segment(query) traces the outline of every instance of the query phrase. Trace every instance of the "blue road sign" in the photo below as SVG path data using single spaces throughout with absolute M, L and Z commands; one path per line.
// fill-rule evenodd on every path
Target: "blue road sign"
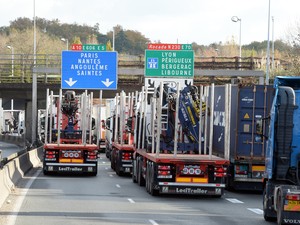
M 148 58 L 147 61 L 147 68 L 150 69 L 158 69 L 158 58 Z
M 100 90 L 104 89 L 111 90 L 117 90 L 117 52 L 99 52 L 77 51 L 62 51 L 62 68 L 61 89 L 93 89 Z

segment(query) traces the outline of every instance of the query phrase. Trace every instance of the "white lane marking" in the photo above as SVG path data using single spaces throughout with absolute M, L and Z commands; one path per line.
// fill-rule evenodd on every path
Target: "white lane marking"
M 8 218 L 8 224 L 6 225 L 14 225 L 16 222 L 17 217 L 24 200 L 31 186 L 36 179 L 42 171 L 42 169 L 38 169 L 29 180 L 26 184 L 24 188 L 23 187 L 20 193 L 21 194 L 17 199 L 14 207 Z M 24 178 L 28 178 L 27 179 L 29 178 L 25 176 Z
M 129 198 L 128 201 L 131 203 L 135 203 L 135 201 Z
M 256 208 L 246 208 L 249 210 L 257 214 L 262 215 L 263 215 L 263 210 Z
M 231 198 L 226 198 L 226 200 L 230 201 L 232 203 L 241 203 L 239 204 L 243 203 L 245 203 L 237 199 Z
M 150 219 L 149 222 L 153 225 L 159 225 L 159 224 L 155 222 L 155 221 Z
M 105 170 L 108 170 L 108 167 L 105 167 Z
M 118 184 L 116 184 L 117 189 L 118 188 L 120 188 L 122 187 Z
M 107 162 L 103 161 L 101 162 L 104 164 Z
M 113 175 L 111 174 L 108 176 L 113 177 Z

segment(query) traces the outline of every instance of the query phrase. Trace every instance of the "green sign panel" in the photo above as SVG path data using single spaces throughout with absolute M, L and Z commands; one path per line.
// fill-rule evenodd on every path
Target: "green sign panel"
M 181 44 L 181 50 L 194 50 L 192 48 L 192 44 Z
M 146 50 L 145 55 L 145 76 L 154 77 L 177 77 L 177 78 L 181 77 L 185 78 L 189 77 L 194 77 L 194 52 L 186 50 L 175 51 L 169 50 L 171 51 L 159 50 Z
M 106 51 L 106 45 L 102 45 L 88 44 L 84 44 L 86 45 L 82 45 L 82 50 L 85 51 Z

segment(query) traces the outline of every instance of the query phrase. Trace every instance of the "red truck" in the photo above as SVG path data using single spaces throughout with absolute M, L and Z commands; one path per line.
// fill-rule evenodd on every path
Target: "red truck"
M 134 150 L 133 145 L 133 133 L 129 132 L 129 128 L 132 124 L 130 119 L 133 114 L 133 103 L 135 98 L 133 93 L 126 95 L 124 91 L 120 92 L 122 93 L 116 95 L 115 100 L 115 106 L 111 116 L 107 120 L 107 128 L 111 131 L 110 135 L 106 135 L 112 140 L 108 140 L 112 145 L 107 145 L 110 149 L 111 168 L 116 171 L 117 174 L 121 176 L 127 174 L 131 174 L 132 170 L 132 159 Z
M 94 140 L 93 129 L 95 129 L 92 118 L 93 93 L 88 94 L 87 91 L 80 95 L 76 95 L 74 91 L 66 91 L 63 96 L 61 89 L 59 95 L 55 95 L 47 89 L 47 102 L 45 124 L 45 140 L 44 147 L 43 170 L 44 174 L 62 173 L 66 173 L 70 174 L 77 173 L 96 176 L 97 172 L 98 151 L 97 140 Z
M 136 105 L 135 115 L 133 116 L 134 150 L 132 180 L 142 186 L 146 186 L 146 190 L 152 195 L 167 194 L 206 195 L 220 197 L 223 195 L 225 187 L 225 178 L 227 174 L 227 168 L 229 164 L 229 152 L 224 152 L 225 158 L 216 156 L 212 154 L 212 142 L 213 128 L 213 120 L 207 121 L 208 113 L 213 114 L 213 104 L 208 108 L 207 96 L 203 95 L 203 88 L 201 88 L 200 95 L 198 90 L 195 86 L 191 85 L 192 81 L 181 79 L 174 79 L 171 81 L 159 81 L 154 84 L 151 89 L 147 87 L 141 92 Z M 210 94 L 213 98 L 213 92 L 209 93 L 207 91 L 206 95 Z M 146 80 L 145 83 L 152 83 Z

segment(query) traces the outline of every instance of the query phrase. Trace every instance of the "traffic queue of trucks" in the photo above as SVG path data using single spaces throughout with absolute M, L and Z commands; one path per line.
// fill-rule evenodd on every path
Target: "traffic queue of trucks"
M 106 100 L 105 109 L 107 118 L 105 124 L 107 130 L 106 141 L 106 154 L 111 160 L 111 166 L 118 175 L 131 174 L 133 182 L 145 187 L 151 195 L 166 194 L 205 195 L 222 197 L 225 187 L 235 189 L 264 190 L 263 205 L 264 217 L 267 221 L 277 219 L 277 224 L 300 224 L 300 194 L 299 161 L 300 148 L 299 125 L 299 101 L 300 79 L 296 77 L 277 77 L 274 86 L 258 85 L 241 86 L 233 85 L 217 86 L 195 87 L 190 80 L 154 81 L 152 86 L 144 87 L 141 92 L 132 93 L 127 96 L 123 91 L 113 99 Z M 44 122 L 44 157 L 43 168 L 44 174 L 59 172 L 66 173 L 79 173 L 97 175 L 97 160 L 100 147 L 98 141 L 101 121 L 92 122 L 92 94 L 75 95 L 74 91 L 67 91 L 63 96 L 61 90 L 58 96 L 48 92 L 46 110 L 41 114 L 45 115 Z
M 266 126 L 274 91 L 273 86 L 259 85 L 248 85 L 244 86 L 236 85 L 222 85 L 218 86 L 213 86 L 214 98 L 212 102 L 212 87 L 207 86 L 206 95 L 197 94 L 198 101 L 203 100 L 202 104 L 208 106 L 202 109 L 201 115 L 186 116 L 186 118 L 178 121 L 180 128 L 176 129 L 184 129 L 186 137 L 184 141 L 178 145 L 182 146 L 185 143 L 183 148 L 188 152 L 190 147 L 195 148 L 195 138 L 198 144 L 196 152 L 202 147 L 203 151 L 211 146 L 212 154 L 225 158 L 226 149 L 228 149 L 229 159 L 230 162 L 226 170 L 227 175 L 225 180 L 228 189 L 241 190 L 263 190 L 263 184 L 262 180 L 265 167 L 265 159 L 266 137 L 261 135 L 262 131 L 267 134 Z M 134 172 L 133 176 L 135 181 L 138 176 L 135 174 L 138 161 L 131 157 L 138 155 L 138 159 L 141 158 L 139 150 L 152 148 L 149 139 L 154 140 L 152 132 L 157 133 L 151 130 L 151 122 L 156 120 L 150 116 L 154 111 L 150 104 L 150 99 L 153 94 L 153 86 L 152 92 L 148 90 L 140 93 L 133 93 L 127 96 L 123 92 L 112 101 L 116 106 L 111 112 L 108 123 L 107 156 L 112 158 L 112 168 L 119 174 L 125 172 L 125 166 L 128 173 Z M 155 114 L 162 118 L 161 131 L 167 134 L 162 143 L 162 149 L 166 148 L 170 152 L 174 150 L 173 145 L 167 144 L 175 140 L 169 127 L 175 127 L 174 118 L 171 121 L 168 111 L 167 99 L 175 93 L 170 93 L 161 98 L 163 109 Z M 180 118 L 191 114 L 196 104 L 195 102 L 190 103 L 189 112 L 184 112 L 186 103 L 182 105 L 181 101 L 177 111 Z M 186 90 L 180 92 L 181 100 L 186 97 Z M 175 82 L 165 82 L 163 86 L 172 85 L 176 85 Z M 212 140 L 208 136 L 211 129 L 212 135 Z M 199 131 L 203 133 L 199 138 Z M 131 114 L 135 109 L 135 115 Z M 176 99 L 172 98 L 173 104 Z M 229 96 L 226 99 L 226 92 Z M 201 109 L 198 104 L 198 111 Z M 122 136 L 115 136 L 122 133 Z M 230 86 L 230 90 L 225 90 Z M 166 94 L 166 89 L 162 91 Z M 213 108 L 213 112 L 208 113 Z M 193 127 L 188 125 L 193 123 Z M 195 91 L 198 88 L 193 87 Z M 195 118 L 201 122 L 195 121 Z M 260 130 L 264 127 L 264 131 Z M 200 138 L 202 140 L 199 145 Z
M 146 87 L 140 92 L 127 95 L 123 92 L 115 97 L 116 106 L 111 117 L 113 120 L 108 121 L 109 129 L 113 133 L 112 137 L 111 162 L 112 167 L 119 175 L 127 172 L 132 174 L 133 182 L 137 182 L 141 186 L 146 186 L 147 191 L 153 195 L 162 194 L 181 194 L 222 196 L 225 186 L 225 179 L 227 172 L 227 167 L 230 161 L 223 157 L 219 157 L 212 154 L 211 148 L 208 150 L 204 149 L 201 132 L 204 126 L 204 119 L 208 114 L 206 103 L 199 98 L 197 88 L 191 84 L 191 80 L 178 79 L 174 81 L 163 81 L 153 82 L 151 88 Z M 203 122 L 198 123 L 201 117 Z M 210 122 L 212 125 L 212 117 Z
M 152 195 L 167 194 L 202 195 L 221 197 L 226 187 L 230 190 L 263 190 L 263 209 L 264 217 L 267 221 L 277 219 L 277 224 L 300 224 L 300 133 L 299 129 L 300 125 L 300 79 L 296 77 L 276 77 L 274 86 L 264 85 L 233 85 L 229 84 L 217 86 L 213 84 L 197 87 L 193 85 L 193 52 L 186 50 L 186 46 L 176 44 L 176 52 L 173 48 L 175 45 L 153 44 L 150 51 L 145 53 L 145 85 L 142 90 L 127 94 L 123 91 L 111 99 L 102 100 L 102 91 L 100 91 L 100 105 L 93 105 L 93 93 L 85 92 L 79 95 L 69 90 L 62 94 L 62 89 L 57 96 L 48 90 L 46 108 L 38 112 L 39 121 L 38 132 L 40 140 L 44 143 L 43 171 L 45 175 L 56 173 L 78 173 L 96 176 L 98 169 L 98 152 L 104 149 L 106 156 L 111 160 L 111 168 L 120 176 L 127 174 L 131 176 L 133 182 L 146 187 L 146 191 Z M 187 65 L 173 64 L 183 60 Z M 166 67 L 170 69 L 168 74 L 164 72 Z M 166 78 L 166 75 L 174 75 L 172 78 Z M 187 70 L 178 71 L 181 67 Z M 187 76 L 182 78 L 179 74 Z M 160 62 L 164 67 L 159 67 Z M 9 121 L 9 117 L 3 121 Z

